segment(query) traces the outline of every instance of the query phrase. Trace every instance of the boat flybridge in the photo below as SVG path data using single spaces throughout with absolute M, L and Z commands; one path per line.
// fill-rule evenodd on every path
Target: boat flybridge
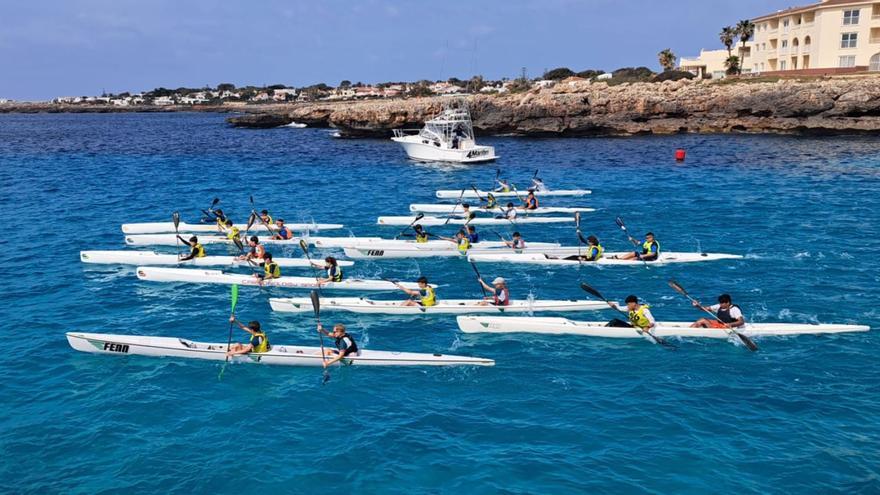
M 496 160 L 494 147 L 475 144 L 472 122 L 466 102 L 462 97 L 446 101 L 442 112 L 426 122 L 424 127 L 416 133 L 415 129 L 395 129 L 392 140 L 401 144 L 410 159 L 423 162 L 440 161 L 444 162 L 473 163 Z

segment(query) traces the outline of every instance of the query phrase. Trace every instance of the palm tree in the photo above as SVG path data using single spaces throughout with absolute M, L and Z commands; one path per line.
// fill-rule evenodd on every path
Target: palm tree
M 738 22 L 735 28 L 736 33 L 739 37 L 742 43 L 742 47 L 745 48 L 746 42 L 750 40 L 754 34 L 755 26 L 750 20 L 746 19 Z
M 724 62 L 726 69 L 726 73 L 729 75 L 735 75 L 739 73 L 740 69 L 739 64 L 740 66 L 740 61 L 739 57 L 735 55 L 730 55 Z
M 670 50 L 672 49 L 667 48 L 658 53 L 658 57 L 660 66 L 662 67 L 664 71 L 669 71 L 675 69 L 676 55 Z
M 723 28 L 719 36 L 721 43 L 726 46 L 729 56 L 733 56 L 732 53 L 732 47 L 734 44 L 737 33 L 734 27 L 728 26 Z

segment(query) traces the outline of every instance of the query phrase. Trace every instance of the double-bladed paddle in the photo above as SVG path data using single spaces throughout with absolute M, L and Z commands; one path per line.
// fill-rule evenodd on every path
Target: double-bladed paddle
M 416 215 L 415 219 L 394 238 L 396 240 L 401 236 L 415 224 L 425 216 L 424 213 L 421 212 Z
M 467 188 L 463 188 L 461 191 L 460 195 L 452 211 L 444 223 L 444 225 L 446 225 L 450 222 L 454 215 L 459 205 L 461 205 L 462 199 L 465 192 Z
M 227 348 L 226 349 L 227 353 L 224 365 L 222 366 L 218 376 L 218 380 L 221 380 L 229 360 L 229 352 L 231 348 L 231 344 L 234 322 L 230 322 L 228 336 Z M 231 287 L 231 317 L 234 317 L 239 294 L 239 288 L 237 284 L 233 284 Z
M 734 335 L 751 351 L 757 351 L 758 349 L 757 345 L 750 338 L 719 319 L 717 315 L 703 308 L 703 306 L 684 289 L 677 281 L 671 279 L 667 282 L 674 290 L 688 299 L 693 303 L 701 310 L 710 315 L 716 320 L 724 324 L 725 325 L 723 329 L 730 335 Z
M 612 308 L 623 314 L 628 314 L 615 304 L 606 299 L 600 292 L 585 283 L 581 283 L 581 288 L 588 293 L 605 302 Z M 649 329 L 643 329 L 633 325 L 632 327 L 639 333 L 643 335 L 647 335 L 656 343 L 674 349 L 674 345 L 652 333 Z
M 479 283 L 482 279 L 481 275 L 475 263 L 474 262 L 470 262 L 470 264 L 472 268 L 475 273 L 478 280 Z M 480 287 L 484 297 L 487 297 L 487 293 L 485 288 L 482 283 L 480 283 Z
M 622 219 L 619 216 L 615 218 L 615 222 L 620 228 L 624 233 L 636 249 L 634 252 L 639 260 L 643 262 L 646 267 L 648 266 L 647 262 L 644 260 L 638 250 L 639 246 L 638 240 L 632 237 Z
M 178 259 L 180 258 L 179 239 L 179 231 L 180 215 L 178 211 L 172 212 L 172 219 L 175 231 L 176 236 L 175 237 L 177 252 Z
M 312 269 L 316 279 L 316 283 L 318 284 L 318 291 L 321 291 L 320 277 L 310 257 L 307 244 L 306 244 L 305 240 L 301 239 L 300 238 L 299 245 L 303 251 L 307 258 Z
M 252 214 L 257 216 L 260 220 L 262 225 L 264 225 L 271 236 L 274 236 L 275 234 L 270 225 L 263 218 L 263 217 L 257 214 L 254 202 L 253 196 L 250 194 L 249 198 L 252 209 Z
M 321 324 L 320 315 L 320 297 L 317 291 L 311 290 L 310 295 L 316 322 L 316 326 Z M 322 364 L 326 361 L 326 357 L 323 339 L 323 332 L 315 327 L 319 335 Z M 330 379 L 329 369 L 325 368 L 323 370 L 323 375 L 322 384 L 326 384 Z

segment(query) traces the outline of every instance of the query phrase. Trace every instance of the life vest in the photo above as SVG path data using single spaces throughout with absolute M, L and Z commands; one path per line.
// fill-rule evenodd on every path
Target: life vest
M 468 234 L 467 237 L 469 241 L 471 244 L 478 243 L 479 241 L 479 234 L 475 233 L 471 234 Z
M 642 329 L 646 329 L 650 327 L 651 323 L 645 315 L 644 312 L 651 306 L 643 304 L 636 310 L 628 312 L 628 318 L 631 324 L 635 327 Z
M 279 265 L 273 261 L 274 262 L 268 262 L 264 264 L 264 270 L 266 275 L 275 278 L 281 277 L 281 271 Z
M 253 347 L 251 353 L 263 353 L 269 351 L 269 343 L 265 333 L 263 332 L 255 332 L 250 339 L 250 343 Z M 255 344 L 255 340 L 259 340 L 259 344 Z
M 204 246 L 198 243 L 196 243 L 191 246 L 192 250 L 195 254 L 195 257 L 198 258 L 205 257 L 206 255 L 205 249 Z
M 647 254 L 651 253 L 651 248 L 656 245 L 656 253 L 659 257 L 660 251 L 660 243 L 656 240 L 652 242 L 644 241 L 642 245 L 643 254 Z
M 525 242 L 524 240 L 520 238 L 521 239 L 514 239 L 512 242 L 512 249 L 524 249 L 525 247 Z
M 227 233 L 227 238 L 231 240 L 239 237 L 240 235 L 240 229 L 234 226 L 228 229 L 230 230 Z
M 462 238 L 458 240 L 458 249 L 461 253 L 465 253 L 470 247 L 470 242 L 468 238 L 469 237 L 462 237 Z
M 600 259 L 604 254 L 604 249 L 600 244 L 595 246 L 590 246 L 588 254 L 588 259 L 594 261 Z
M 497 306 L 507 306 L 510 302 L 508 289 L 504 288 L 496 292 L 493 297 L 494 299 L 494 304 Z M 503 301 L 499 294 L 499 293 L 504 294 Z
M 417 243 L 427 243 L 429 239 L 428 233 L 423 231 L 422 233 L 416 233 L 415 238 Z
M 437 303 L 435 290 L 429 286 L 422 290 L 420 288 L 420 301 L 423 307 L 428 307 L 433 306 Z
M 337 266 L 331 266 L 327 270 L 327 274 L 328 278 L 330 278 L 332 282 L 341 282 L 343 279 L 343 273 L 341 267 Z
M 290 239 L 292 238 L 292 234 L 288 227 L 285 226 L 278 230 L 278 236 L 285 240 Z
M 488 198 L 485 207 L 487 209 L 493 209 L 499 206 L 496 199 L 492 198 Z
M 501 192 L 505 192 L 506 193 L 511 191 L 511 187 L 507 184 L 503 184 L 505 185 L 502 185 Z
M 531 198 L 527 198 L 526 203 L 527 201 L 527 209 L 536 209 L 538 206 L 538 201 L 537 197 L 533 197 Z
M 267 215 L 264 217 L 260 217 L 264 223 L 270 225 L 274 224 L 274 221 L 271 215 Z
M 335 338 L 335 344 L 338 350 L 342 352 L 346 356 L 358 352 L 358 348 L 353 338 L 346 333 L 340 337 Z
M 738 305 L 733 304 L 726 310 L 719 308 L 716 314 L 717 318 L 721 321 L 728 324 L 733 323 L 737 320 L 732 318 L 730 314 L 730 309 L 734 307 L 741 310 Z

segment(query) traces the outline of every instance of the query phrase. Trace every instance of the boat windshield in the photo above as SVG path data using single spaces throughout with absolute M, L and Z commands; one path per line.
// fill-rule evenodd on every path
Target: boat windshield
M 471 119 L 466 103 L 464 99 L 454 99 L 446 103 L 442 112 L 427 122 L 419 134 L 422 138 L 434 141 L 436 145 L 456 149 L 466 149 L 474 146 L 474 137 Z

